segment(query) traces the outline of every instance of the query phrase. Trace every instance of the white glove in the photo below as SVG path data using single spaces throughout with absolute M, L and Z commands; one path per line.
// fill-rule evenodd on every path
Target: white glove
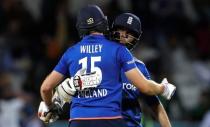
M 54 122 L 59 118 L 58 113 L 59 115 L 58 111 L 60 107 L 55 106 L 56 105 L 57 105 L 57 101 L 56 103 L 54 106 L 56 107 L 52 107 L 51 109 L 46 105 L 44 101 L 41 101 L 39 107 L 38 112 L 38 116 L 40 119 L 41 120 L 46 123 L 50 123 Z
M 75 76 L 72 78 L 68 78 L 66 79 L 57 87 L 56 92 L 59 98 L 65 102 L 70 102 L 72 97 L 76 92 L 78 90 L 80 91 L 85 89 L 88 88 L 94 88 L 101 84 L 102 77 L 99 73 L 95 72 L 86 74 L 84 74 L 86 69 L 81 69 L 81 70 L 77 72 Z
M 161 83 L 163 86 L 164 84 L 164 90 L 162 94 L 162 96 L 168 100 L 170 100 L 173 95 L 174 95 L 176 88 L 174 85 L 169 83 L 166 78 L 164 78 Z
M 70 102 L 72 97 L 76 92 L 76 89 L 73 83 L 73 78 L 70 79 L 68 78 L 64 80 L 57 88 L 55 94 L 57 94 L 60 99 L 61 100 L 66 102 Z
M 62 109 L 64 105 L 66 102 L 69 102 L 70 98 L 68 100 L 64 100 L 64 97 L 63 99 L 61 95 L 57 95 L 59 94 L 57 90 L 56 90 L 52 98 L 52 102 L 54 103 L 58 103 L 61 107 Z

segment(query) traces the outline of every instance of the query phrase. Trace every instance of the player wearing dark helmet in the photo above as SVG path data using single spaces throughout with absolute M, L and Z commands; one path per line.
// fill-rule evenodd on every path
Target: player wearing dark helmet
M 130 50 L 134 48 L 139 41 L 141 34 L 142 34 L 141 23 L 140 19 L 135 15 L 131 13 L 123 13 L 116 17 L 113 22 L 112 25 L 111 31 L 112 37 L 113 40 L 118 41 L 126 45 L 126 47 Z
M 122 69 L 121 73 L 121 77 L 123 86 L 122 111 L 122 113 L 124 120 L 125 120 L 128 127 L 142 127 L 141 120 L 142 114 L 142 110 L 140 106 L 140 102 L 144 102 L 144 106 L 145 105 L 152 109 L 151 112 L 152 110 L 154 116 L 159 122 L 162 127 L 169 127 L 171 126 L 167 115 L 162 105 L 157 96 L 149 96 L 142 93 L 134 86 L 127 79 Z M 111 30 L 112 38 L 112 40 L 114 40 L 126 45 L 126 47 L 130 50 L 132 50 L 139 42 L 140 37 L 142 32 L 140 19 L 135 15 L 130 13 L 123 13 L 116 17 L 113 22 Z M 147 79 L 151 79 L 148 71 L 145 64 L 141 61 L 135 58 L 134 58 L 136 64 L 138 68 Z
M 95 31 L 105 34 L 109 31 L 107 17 L 103 14 L 102 10 L 97 6 L 93 5 L 90 5 L 86 8 L 82 8 L 79 14 L 78 14 L 76 26 L 77 29 L 80 37 L 81 38 L 85 36 L 91 34 L 89 33 Z M 82 13 L 84 12 L 89 12 L 87 13 Z
M 172 84 L 168 83 L 164 83 L 160 84 L 155 82 L 151 80 L 147 80 L 141 73 L 137 68 L 132 56 L 130 52 L 126 48 L 126 47 L 120 44 L 106 39 L 104 35 L 108 29 L 107 21 L 103 13 L 99 7 L 95 5 L 90 5 L 83 8 L 80 12 L 77 18 L 77 28 L 79 33 L 82 40 L 73 46 L 68 49 L 62 56 L 58 63 L 54 69 L 43 82 L 40 90 L 42 98 L 45 104 L 45 107 L 52 105 L 52 94 L 53 88 L 64 79 L 65 76 L 70 77 L 74 77 L 80 74 L 84 75 L 85 74 L 92 74 L 92 73 L 97 75 L 94 81 L 83 84 L 89 87 L 85 89 L 77 89 L 76 93 L 72 96 L 70 116 L 70 127 L 125 127 L 126 125 L 122 119 L 121 110 L 122 88 L 120 77 L 121 69 L 125 72 L 126 77 L 142 92 L 149 95 L 156 95 L 160 94 L 167 99 L 170 99 L 173 94 L 175 88 Z M 68 89 L 72 89 L 67 87 L 65 93 L 69 93 Z M 96 85 L 94 82 L 98 82 L 99 78 L 101 82 Z M 90 85 L 91 83 L 95 84 L 91 87 Z M 89 82 L 89 78 L 85 81 Z

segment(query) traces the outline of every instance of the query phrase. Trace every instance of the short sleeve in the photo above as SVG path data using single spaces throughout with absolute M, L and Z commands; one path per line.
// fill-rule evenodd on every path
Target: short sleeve
M 67 56 L 65 52 L 63 55 L 56 66 L 55 65 L 54 71 L 56 71 L 64 75 L 67 75 L 68 73 L 68 69 L 67 60 Z
M 125 47 L 123 46 L 121 46 L 118 51 L 118 55 L 117 53 L 118 57 L 118 62 L 120 62 L 120 66 L 121 64 L 123 71 L 124 69 L 124 72 L 128 71 L 136 67 L 135 61 L 129 50 Z

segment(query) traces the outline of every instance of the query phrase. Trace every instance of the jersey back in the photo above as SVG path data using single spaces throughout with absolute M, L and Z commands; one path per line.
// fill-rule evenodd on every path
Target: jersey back
M 121 109 L 122 89 L 122 85 L 120 81 L 120 77 L 121 69 L 127 71 L 136 67 L 135 63 L 132 56 L 128 50 L 123 46 L 117 43 L 107 40 L 104 36 L 98 35 L 91 35 L 85 37 L 78 43 L 66 51 L 57 65 L 54 70 L 64 75 L 69 75 L 73 76 L 81 69 L 86 69 L 86 73 L 97 71 L 97 72 L 101 73 L 102 79 L 101 84 L 95 88 L 88 89 L 81 91 L 77 92 L 75 96 L 73 97 L 72 102 L 70 115 L 71 119 L 112 119 L 121 117 Z

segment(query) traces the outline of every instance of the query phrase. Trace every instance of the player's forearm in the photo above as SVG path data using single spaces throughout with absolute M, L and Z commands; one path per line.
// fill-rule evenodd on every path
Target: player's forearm
M 46 105 L 49 106 L 52 104 L 53 89 L 54 87 L 53 82 L 49 79 L 51 79 L 51 73 L 50 76 L 49 74 L 43 82 L 40 89 L 41 96 Z
M 155 82 L 151 80 L 147 80 L 140 71 L 136 68 L 135 68 L 131 70 L 126 72 L 127 73 L 125 73 L 127 77 L 132 83 L 133 84 L 143 93 L 149 95 L 157 95 L 162 94 L 164 90 L 164 86 Z
M 53 90 L 64 78 L 65 77 L 61 74 L 55 71 L 52 71 L 46 78 L 43 82 L 41 86 L 40 92 L 41 94 L 41 96 L 43 100 L 48 106 L 51 105 L 52 102 Z
M 44 82 L 42 85 L 40 90 L 41 96 L 43 100 L 46 104 L 46 105 L 50 106 L 52 102 L 53 90 L 52 88 L 48 87 L 48 85 L 47 84 L 43 84 L 46 82 Z
M 147 85 L 145 89 L 145 93 L 149 95 L 158 95 L 162 94 L 164 90 L 164 86 L 161 84 L 154 82 L 156 81 L 151 80 L 147 80 L 147 84 L 145 85 Z
M 155 81 L 144 79 L 144 81 L 141 81 L 143 83 L 139 83 L 140 81 L 140 78 L 139 81 L 135 82 L 132 83 L 137 85 L 135 86 L 143 93 L 149 95 L 158 95 L 162 94 L 164 90 L 164 86 L 160 84 L 155 82 Z
M 159 122 L 161 126 L 162 127 L 171 127 L 171 125 L 169 119 L 165 110 L 162 104 L 161 103 L 158 105 L 157 106 L 154 110 L 155 110 L 155 113 L 157 117 L 156 117 Z

